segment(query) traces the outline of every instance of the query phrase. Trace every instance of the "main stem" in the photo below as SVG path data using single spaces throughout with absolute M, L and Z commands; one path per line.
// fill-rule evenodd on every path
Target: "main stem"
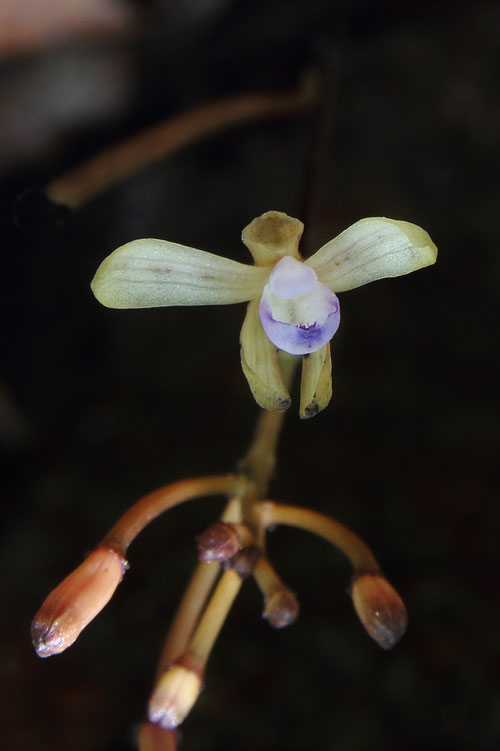
M 239 470 L 248 480 L 248 486 L 243 497 L 243 519 L 247 521 L 251 518 L 251 508 L 258 500 L 266 498 L 268 488 L 276 463 L 277 447 L 286 412 L 261 410 L 250 446 L 248 451 L 239 464 Z M 300 358 L 281 353 L 281 360 L 282 372 L 286 387 L 290 387 Z

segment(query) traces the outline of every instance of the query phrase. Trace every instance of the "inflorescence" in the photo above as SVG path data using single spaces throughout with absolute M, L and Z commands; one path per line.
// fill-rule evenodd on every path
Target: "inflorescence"
M 337 521 L 318 512 L 269 500 L 268 489 L 275 463 L 276 447 L 285 411 L 290 406 L 289 387 L 295 366 L 302 357 L 300 417 L 311 417 L 327 406 L 332 394 L 330 344 L 340 322 L 340 306 L 336 294 L 382 277 L 399 276 L 435 262 L 437 250 L 425 230 L 408 223 L 382 218 L 360 220 L 304 261 L 298 249 L 303 223 L 278 212 L 267 212 L 244 229 L 242 238 L 255 259 L 252 267 L 194 249 L 159 240 L 137 240 L 118 249 L 101 264 L 91 285 L 96 296 L 104 305 L 117 308 L 249 302 L 241 334 L 241 362 L 251 390 L 262 409 L 252 445 L 235 474 L 184 479 L 144 496 L 123 515 L 86 559 L 48 596 L 32 623 L 32 638 L 39 657 L 48 657 L 65 651 L 110 600 L 128 567 L 127 549 L 144 527 L 165 511 L 187 500 L 220 494 L 228 498 L 222 517 L 197 538 L 199 562 L 178 608 L 160 659 L 158 673 L 138 739 L 141 751 L 175 750 L 175 730 L 190 712 L 203 686 L 206 664 L 219 633 L 244 580 L 253 577 L 263 596 L 263 616 L 273 628 L 282 628 L 296 621 L 300 607 L 295 593 L 282 581 L 266 554 L 266 534 L 280 524 L 297 527 L 322 537 L 345 554 L 354 568 L 350 590 L 354 608 L 364 628 L 380 647 L 390 650 L 406 632 L 407 614 L 402 600 L 382 572 L 372 552 L 358 536 Z

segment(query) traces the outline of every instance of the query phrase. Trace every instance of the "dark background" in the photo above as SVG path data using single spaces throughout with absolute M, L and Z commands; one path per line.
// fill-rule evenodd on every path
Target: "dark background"
M 241 229 L 263 210 L 276 209 L 303 218 L 308 195 L 317 196 L 311 251 L 362 216 L 384 215 L 416 222 L 428 230 L 440 250 L 437 266 L 400 279 L 379 282 L 341 296 L 343 323 L 333 343 L 334 397 L 329 408 L 314 420 L 299 422 L 297 397 L 286 421 L 272 493 L 274 498 L 323 510 L 351 527 L 367 541 L 408 606 L 409 632 L 393 652 L 383 652 L 362 631 L 347 595 L 350 567 L 335 550 L 299 531 L 279 529 L 270 540 L 270 554 L 284 580 L 297 592 L 303 609 L 296 625 L 276 633 L 260 617 L 262 604 L 256 586 L 249 581 L 236 603 L 210 661 L 206 689 L 184 726 L 185 751 L 334 751 L 496 750 L 500 743 L 499 632 L 498 378 L 499 190 L 498 173 L 500 8 L 496 2 L 404 2 L 268 0 L 114 3 L 115 27 L 73 28 L 16 48 L 14 31 L 0 71 L 4 333 L 0 436 L 6 460 L 0 569 L 2 608 L 2 747 L 11 751 L 125 751 L 133 748 L 134 728 L 141 721 L 163 635 L 195 561 L 194 538 L 220 511 L 222 500 L 198 501 L 171 512 L 143 534 L 129 551 L 131 569 L 111 604 L 66 654 L 39 661 L 29 643 L 29 621 L 50 589 L 80 562 L 127 506 L 149 490 L 184 476 L 231 470 L 245 450 L 257 412 L 239 366 L 238 337 L 245 307 L 111 311 L 98 305 L 87 286 L 101 259 L 117 246 L 140 236 L 162 237 L 245 261 L 251 259 L 239 240 Z M 54 209 L 35 191 L 64 170 L 143 127 L 219 97 L 254 91 L 289 91 L 311 67 L 328 83 L 323 109 L 229 129 L 185 149 L 143 171 L 73 213 Z M 323 173 L 309 169 L 319 148 Z M 325 124 L 326 139 L 318 146 L 318 118 Z

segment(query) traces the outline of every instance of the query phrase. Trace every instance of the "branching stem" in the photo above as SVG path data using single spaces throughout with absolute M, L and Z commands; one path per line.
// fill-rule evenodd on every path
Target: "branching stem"
M 150 493 L 142 498 L 136 503 L 122 516 L 105 537 L 101 544 L 115 550 L 124 557 L 130 544 L 143 529 L 158 516 L 167 510 L 183 502 L 202 496 L 216 495 L 241 496 L 244 492 L 246 480 L 242 475 L 227 474 L 218 476 L 210 476 L 186 479 L 166 486 Z
M 267 501 L 253 506 L 254 517 L 257 523 L 266 529 L 279 524 L 297 527 L 315 534 L 328 541 L 348 557 L 355 571 L 367 571 L 374 572 L 379 571 L 379 566 L 373 554 L 366 544 L 355 534 L 339 522 L 319 512 L 304 508 Z

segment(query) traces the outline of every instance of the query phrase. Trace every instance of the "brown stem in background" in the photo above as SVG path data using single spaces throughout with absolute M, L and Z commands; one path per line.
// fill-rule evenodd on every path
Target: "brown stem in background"
M 303 212 L 304 232 L 301 243 L 302 256 L 307 256 L 317 248 L 316 235 L 321 224 L 321 212 L 322 208 L 321 197 L 324 191 L 327 175 L 327 171 L 331 162 L 328 157 L 334 130 L 333 126 L 338 95 L 338 56 L 330 41 L 319 48 L 318 53 L 318 93 L 310 116 L 311 120 L 311 134 L 308 158 L 306 164 L 304 181 Z
M 297 88 L 290 92 L 252 93 L 209 103 L 160 123 L 96 155 L 80 166 L 55 179 L 46 186 L 46 194 L 52 201 L 74 208 L 81 206 L 116 184 L 156 161 L 163 159 L 191 143 L 235 125 L 266 117 L 280 117 L 299 112 L 311 104 L 315 97 L 315 81 L 308 75 L 302 80 Z

